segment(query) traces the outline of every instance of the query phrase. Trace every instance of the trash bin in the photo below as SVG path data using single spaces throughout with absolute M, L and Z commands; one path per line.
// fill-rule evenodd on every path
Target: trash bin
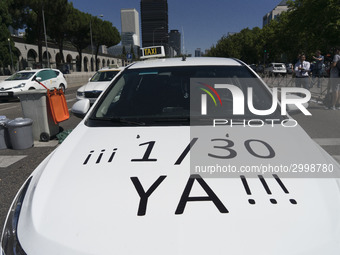
M 10 147 L 8 131 L 7 128 L 7 124 L 10 120 L 5 117 L 7 116 L 0 116 L 0 149 L 6 149 Z
M 51 111 L 47 103 L 47 91 L 44 89 L 40 90 L 31 90 L 22 92 L 18 92 L 14 94 L 20 98 L 23 114 L 25 118 L 29 118 L 33 120 L 33 134 L 34 140 L 49 141 L 51 137 L 59 133 L 59 124 L 55 124 L 52 116 Z
M 25 149 L 32 147 L 33 147 L 34 143 L 33 136 L 32 128 L 33 120 L 32 120 L 28 118 L 16 118 L 16 119 L 9 121 L 7 124 L 8 131 L 12 149 L 16 150 Z

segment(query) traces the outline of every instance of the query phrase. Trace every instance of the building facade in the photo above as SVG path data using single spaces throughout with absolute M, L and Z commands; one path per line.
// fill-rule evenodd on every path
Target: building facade
M 201 57 L 202 55 L 201 48 L 197 48 L 195 51 L 195 57 Z
M 75 48 L 64 46 L 63 54 L 65 60 L 65 64 L 62 64 L 61 57 L 59 51 L 58 46 L 52 43 L 48 42 L 48 52 L 44 46 L 42 50 L 43 54 L 43 62 L 39 64 L 38 55 L 38 46 L 33 44 L 26 43 L 24 39 L 20 37 L 13 36 L 10 38 L 14 41 L 16 57 L 19 60 L 14 68 L 15 71 L 22 70 L 28 68 L 48 68 L 46 67 L 56 68 L 62 70 L 67 65 L 69 71 L 74 72 L 88 72 L 95 71 L 95 60 L 93 56 L 90 51 L 83 50 L 81 59 Z M 124 62 L 121 58 L 117 58 L 107 54 L 102 53 L 98 55 L 97 61 L 99 69 L 110 65 L 114 65 L 123 66 Z M 50 66 L 48 66 L 47 55 L 49 60 Z
M 121 9 L 121 24 L 122 40 L 122 44 L 123 46 L 132 45 L 140 46 L 140 32 L 139 19 L 139 15 L 136 9 Z
M 168 41 L 169 37 L 168 32 L 168 7 L 167 0 L 141 0 L 140 5 L 141 3 L 141 16 L 142 38 L 142 47 L 147 47 L 157 45 L 163 45 L 167 50 L 168 46 Z
M 177 30 L 171 30 L 169 34 L 169 45 L 176 53 L 176 55 L 181 55 L 181 35 L 179 31 Z
M 282 0 L 272 11 L 266 14 L 263 18 L 263 28 L 266 24 L 267 25 L 273 20 L 274 20 L 278 19 L 279 15 L 283 12 L 287 11 L 288 9 L 287 0 Z

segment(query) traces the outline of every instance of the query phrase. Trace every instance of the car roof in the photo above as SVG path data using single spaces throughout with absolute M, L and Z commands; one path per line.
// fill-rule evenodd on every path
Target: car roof
M 48 70 L 59 71 L 60 73 L 60 71 L 56 69 L 45 68 L 43 69 L 36 69 L 24 70 L 18 71 L 18 73 L 21 72 L 19 73 L 28 72 L 38 72 L 44 70 Z
M 131 69 L 146 68 L 159 67 L 163 67 L 186 66 L 240 66 L 245 65 L 240 61 L 235 59 L 227 58 L 223 58 L 201 57 L 191 57 L 189 58 L 184 59 L 186 60 L 182 60 L 182 58 L 175 58 L 155 59 L 142 61 L 134 63 L 127 68 Z

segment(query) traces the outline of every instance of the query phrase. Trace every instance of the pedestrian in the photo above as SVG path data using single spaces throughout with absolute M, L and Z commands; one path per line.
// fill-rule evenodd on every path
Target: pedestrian
M 305 54 L 301 54 L 299 59 L 294 68 L 295 74 L 296 80 L 295 78 L 296 87 L 302 87 L 309 90 L 310 89 L 309 82 L 309 77 L 310 63 L 307 61 L 306 60 Z
M 338 67 L 340 62 L 340 57 L 339 53 L 340 51 L 340 47 L 337 47 L 335 50 L 335 54 L 333 58 L 333 60 L 331 64 L 330 75 L 330 82 L 332 93 L 332 105 L 327 109 L 336 110 L 336 109 L 340 110 L 340 71 Z M 337 109 L 336 107 L 337 105 Z
M 315 54 L 315 56 L 313 56 L 313 58 L 315 62 L 312 75 L 313 79 L 317 78 L 317 87 L 320 88 L 321 84 L 320 86 L 321 82 L 320 79 L 322 75 L 322 70 L 324 62 L 324 56 L 321 55 L 321 51 L 319 50 L 317 50 Z

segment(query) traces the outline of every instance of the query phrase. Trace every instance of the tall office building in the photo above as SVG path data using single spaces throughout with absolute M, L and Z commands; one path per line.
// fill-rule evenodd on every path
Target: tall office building
M 122 44 L 123 46 L 132 45 L 140 46 L 140 38 L 139 15 L 136 9 L 121 9 L 121 22 L 122 40 Z
M 181 55 L 181 35 L 179 31 L 177 30 L 171 30 L 169 34 L 169 46 L 173 48 L 176 52 L 177 55 Z
M 197 48 L 195 51 L 195 57 L 201 57 L 202 55 L 201 48 Z
M 168 47 L 168 41 L 169 37 L 168 32 L 168 7 L 167 0 L 141 0 L 141 15 L 142 37 L 142 46 L 145 47 L 157 45 L 164 45 L 167 50 Z

